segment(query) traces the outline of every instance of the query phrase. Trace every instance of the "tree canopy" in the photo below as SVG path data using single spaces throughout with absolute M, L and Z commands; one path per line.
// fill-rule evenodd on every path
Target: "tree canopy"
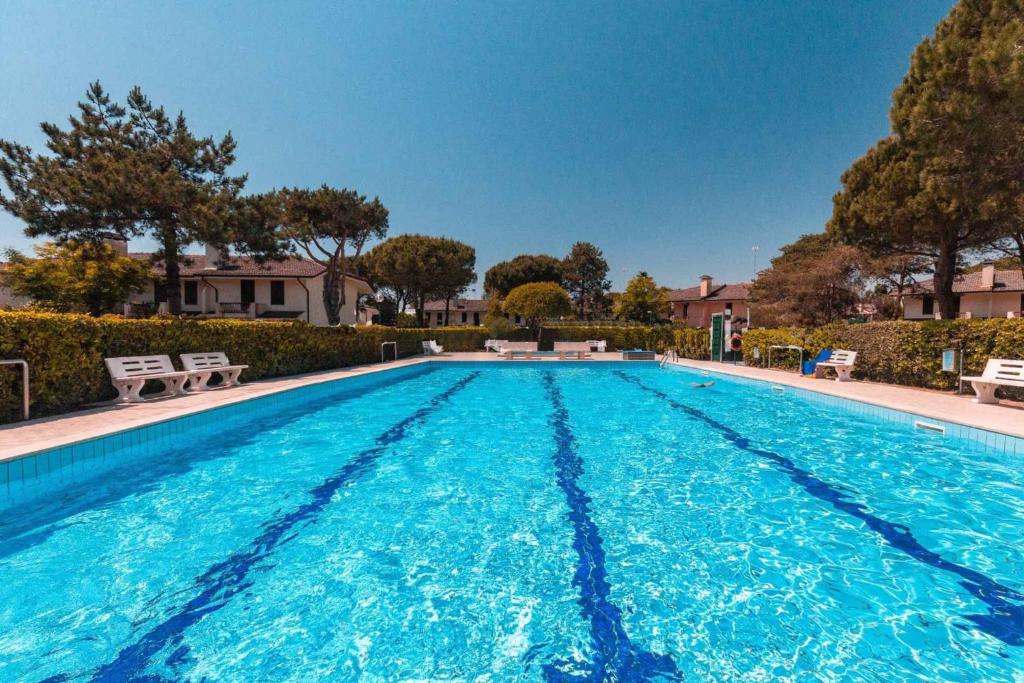
M 295 249 L 325 268 L 322 300 L 329 324 L 336 325 L 340 323 L 342 306 L 346 304 L 345 284 L 349 260 L 357 261 L 368 241 L 385 237 L 389 224 L 389 212 L 377 197 L 368 201 L 366 196 L 347 188 L 340 189 L 324 185 L 314 190 L 295 188 L 281 191 L 282 221 L 281 235 L 292 243 Z
M 629 281 L 624 291 L 616 297 L 614 308 L 614 314 L 616 318 L 626 320 L 650 323 L 667 320 L 671 314 L 671 305 L 668 299 L 668 289 L 657 285 L 654 279 L 645 272 L 640 272 Z
M 935 35 L 922 41 L 913 54 L 909 71 L 895 92 L 890 116 L 894 134 L 878 143 L 842 176 L 843 190 L 835 196 L 830 232 L 847 243 L 865 248 L 875 256 L 896 255 L 925 257 L 933 261 L 936 297 L 943 318 L 956 314 L 952 286 L 957 270 L 967 253 L 995 246 L 1008 250 L 1018 248 L 1024 266 L 1024 65 L 1024 5 L 1014 0 L 961 0 L 937 26 Z
M 52 123 L 41 123 L 49 154 L 34 154 L 30 147 L 0 139 L 0 171 L 9 192 L 0 195 L 0 205 L 24 221 L 28 236 L 48 236 L 60 242 L 95 243 L 111 233 L 123 239 L 147 235 L 157 242 L 166 272 L 166 294 L 171 313 L 181 312 L 180 263 L 184 248 L 197 241 L 223 246 L 230 244 L 261 257 L 280 256 L 282 244 L 261 235 L 251 244 L 252 233 L 232 217 L 246 177 L 228 174 L 235 159 L 235 142 L 229 132 L 219 140 L 194 135 L 182 113 L 172 119 L 162 107 L 155 107 L 137 86 L 131 90 L 124 106 L 113 101 L 98 82 L 91 85 L 66 129 Z
M 61 312 L 85 312 L 95 316 L 119 311 L 129 295 L 146 287 L 151 279 L 151 272 L 147 263 L 120 255 L 105 243 L 80 243 L 68 241 L 61 245 L 48 243 L 35 247 L 36 258 L 30 258 L 14 250 L 9 250 L 4 254 L 8 264 L 0 274 L 0 282 L 17 295 L 28 297 L 37 304 Z
M 563 279 L 563 267 L 561 261 L 553 257 L 545 255 L 520 255 L 508 261 L 499 262 L 493 266 L 485 273 L 484 284 L 485 291 L 492 296 L 504 297 L 517 287 L 524 284 L 539 282 L 553 282 L 561 286 Z
M 611 285 L 607 277 L 609 270 L 608 264 L 599 248 L 589 242 L 575 242 L 568 256 L 561 262 L 565 287 L 572 297 L 575 305 L 577 317 L 581 319 L 591 319 L 601 314 L 607 307 L 607 293 Z
M 419 325 L 424 325 L 423 309 L 428 300 L 439 299 L 448 301 L 458 296 L 475 280 L 475 249 L 454 239 L 414 234 L 407 234 L 388 239 L 367 252 L 360 261 L 360 267 L 376 288 L 393 302 L 396 310 L 402 312 L 409 303 L 415 306 Z
M 528 327 L 537 334 L 543 321 L 567 315 L 572 311 L 572 302 L 567 292 L 555 282 L 536 282 L 521 285 L 513 289 L 504 300 L 503 309 L 507 315 L 518 315 L 526 321 Z
M 781 254 L 773 259 L 770 267 L 759 273 L 752 286 L 751 296 L 762 325 L 796 325 L 817 326 L 843 319 L 852 314 L 854 307 L 861 299 L 865 282 L 863 267 L 864 256 L 857 248 L 836 242 L 825 234 L 808 234 L 781 248 Z

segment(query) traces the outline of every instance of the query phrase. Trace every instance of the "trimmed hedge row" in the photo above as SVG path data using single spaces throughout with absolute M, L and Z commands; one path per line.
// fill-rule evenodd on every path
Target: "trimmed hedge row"
M 94 318 L 82 315 L 16 312 L 0 312 L 0 358 L 23 358 L 30 363 L 33 416 L 63 412 L 115 397 L 103 361 L 106 357 L 167 354 L 177 363 L 179 353 L 223 350 L 232 361 L 251 366 L 242 376 L 245 381 L 380 361 L 380 342 L 396 340 L 401 357 L 421 352 L 421 341 L 434 338 L 449 351 L 471 351 L 481 349 L 488 334 L 485 328 L 397 329 L 388 327 L 340 328 L 315 327 L 304 323 L 222 320 L 203 320 Z M 0 423 L 16 419 L 20 410 L 20 375 L 12 369 L 0 368 Z
M 815 329 L 759 329 L 748 331 L 743 338 L 743 352 L 745 364 L 762 367 L 767 366 L 768 346 L 774 344 L 790 344 L 801 346 L 811 359 L 823 348 L 840 348 L 858 351 L 854 377 L 866 380 L 945 390 L 956 389 L 956 374 L 941 372 L 941 351 L 948 348 L 962 348 L 964 352 L 964 375 L 980 375 L 989 358 L 1024 358 L 1024 319 L 989 319 L 985 320 L 905 321 L 888 321 L 859 324 L 837 324 Z M 796 353 L 773 352 L 773 366 L 796 368 Z M 1015 398 L 1024 398 L 1019 391 Z
M 543 327 L 541 335 L 541 348 L 550 349 L 554 341 L 569 341 L 606 340 L 609 351 L 635 348 L 652 349 L 660 353 L 673 348 L 683 357 L 694 359 L 707 359 L 709 351 L 708 331 L 694 328 L 679 328 L 666 325 L 658 326 L 590 325 L 571 324 L 573 325 L 552 325 Z

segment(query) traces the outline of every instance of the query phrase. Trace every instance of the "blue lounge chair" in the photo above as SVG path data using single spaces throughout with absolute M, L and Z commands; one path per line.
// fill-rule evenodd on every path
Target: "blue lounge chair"
M 828 361 L 831 356 L 832 349 L 828 348 L 824 348 L 814 360 L 808 360 L 803 362 L 802 374 L 807 375 L 811 375 L 815 374 L 817 363 Z

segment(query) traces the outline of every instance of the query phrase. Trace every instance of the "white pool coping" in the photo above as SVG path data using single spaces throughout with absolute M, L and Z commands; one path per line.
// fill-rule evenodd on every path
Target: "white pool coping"
M 452 353 L 436 357 L 415 357 L 387 363 L 348 367 L 333 370 L 251 382 L 235 387 L 131 404 L 107 405 L 29 421 L 0 426 L 0 462 L 6 461 L 174 419 L 288 390 L 425 363 L 498 361 L 494 353 L 474 352 L 470 353 Z M 789 386 L 984 430 L 1024 438 L 1024 408 L 1004 405 L 980 405 L 972 403 L 969 397 L 907 387 L 861 382 L 838 383 L 834 381 L 804 379 L 794 373 L 709 362 L 681 360 L 677 366 L 759 380 L 781 386 Z M 620 353 L 592 354 L 595 361 L 621 361 Z M 564 362 L 551 358 L 528 362 Z M 514 364 L 524 361 L 501 361 Z

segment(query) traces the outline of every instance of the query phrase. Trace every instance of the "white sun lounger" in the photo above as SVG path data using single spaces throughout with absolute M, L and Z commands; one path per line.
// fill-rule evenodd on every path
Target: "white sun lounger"
M 855 364 L 857 352 L 846 350 L 833 350 L 827 361 L 817 363 L 815 370 L 815 377 L 818 378 L 824 377 L 824 372 L 825 368 L 833 368 L 837 374 L 836 381 L 843 382 L 852 381 L 851 374 Z
M 602 353 L 606 351 L 606 340 L 587 340 L 586 343 L 589 347 L 588 350 L 592 350 L 598 352 L 602 352 Z
M 220 374 L 223 380 L 221 386 L 225 387 L 237 385 L 241 372 L 249 367 L 248 365 L 232 365 L 224 352 L 181 354 L 180 358 L 185 369 L 190 372 L 189 386 L 200 391 L 208 389 L 208 383 L 214 373 Z
M 999 386 L 1024 388 L 1024 360 L 991 359 L 987 361 L 986 366 L 981 376 L 971 377 L 963 377 L 962 379 L 970 382 L 977 396 L 971 401 L 982 404 L 994 404 L 998 403 L 995 393 Z
M 500 353 L 502 346 L 508 343 L 508 340 L 498 339 L 489 339 L 485 341 L 484 347 L 485 351 L 489 350 L 494 351 Z
M 437 344 L 436 340 L 431 340 L 427 341 L 423 341 L 422 344 L 423 353 L 426 355 L 439 355 L 443 353 L 443 347 Z
M 156 356 L 120 357 L 104 359 L 110 375 L 113 386 L 118 392 L 117 402 L 141 402 L 141 391 L 147 381 L 161 381 L 165 390 L 155 396 L 163 396 L 181 395 L 185 393 L 185 386 L 190 377 L 190 373 L 175 370 L 169 356 L 165 355 Z

